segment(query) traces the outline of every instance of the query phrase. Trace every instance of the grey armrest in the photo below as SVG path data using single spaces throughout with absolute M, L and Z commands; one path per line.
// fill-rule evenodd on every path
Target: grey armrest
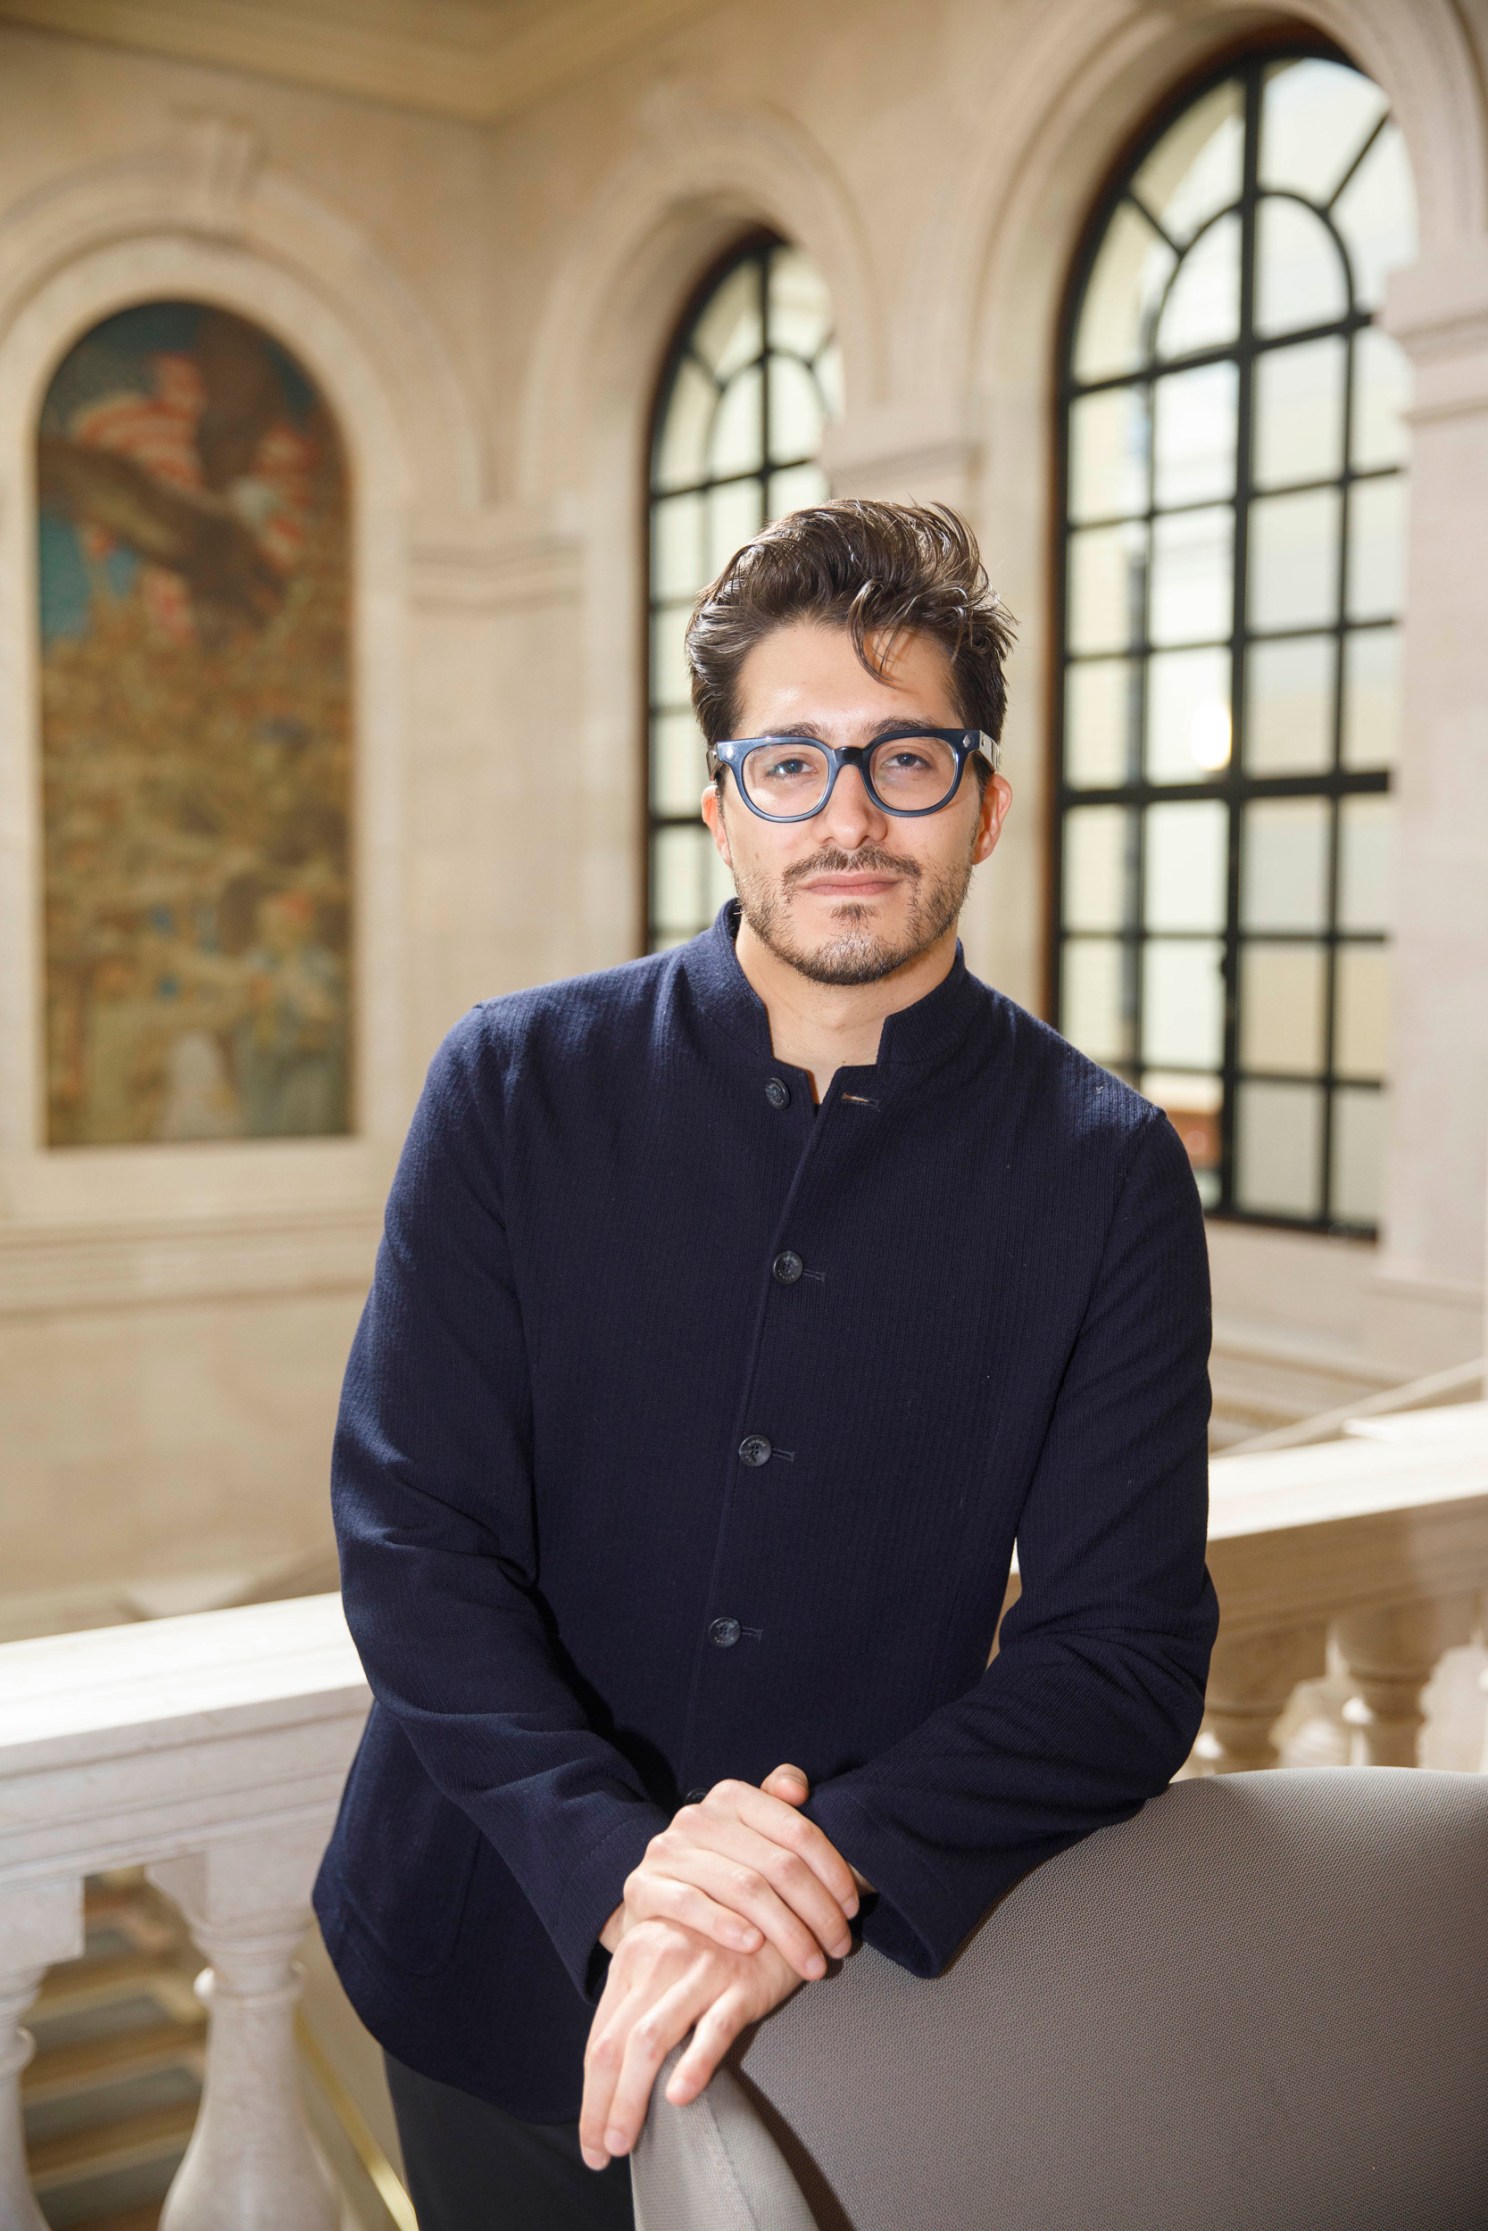
M 1171 2231 L 1488 2231 L 1488 1778 L 1400 1769 L 1266 1771 L 1176 1784 L 1130 1821 L 1099 1832 L 1028 1875 L 996 1906 L 943 1977 L 926 1983 L 866 1949 L 762 2023 L 699 2103 L 677 2111 L 657 2096 L 633 2172 L 644 2231 Z

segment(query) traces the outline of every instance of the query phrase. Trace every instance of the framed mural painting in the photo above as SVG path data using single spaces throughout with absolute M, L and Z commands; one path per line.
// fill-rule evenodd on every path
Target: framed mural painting
M 47 1142 L 54 1147 L 344 1134 L 351 1128 L 349 526 L 347 471 L 337 428 L 312 378 L 281 343 L 247 319 L 203 303 L 158 300 L 119 312 L 88 330 L 56 368 L 40 413 L 37 451 Z

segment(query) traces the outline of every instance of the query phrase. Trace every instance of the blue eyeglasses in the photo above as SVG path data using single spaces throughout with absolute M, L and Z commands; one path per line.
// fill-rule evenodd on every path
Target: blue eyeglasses
M 831 747 L 811 737 L 782 735 L 723 740 L 711 746 L 711 763 L 731 769 L 741 797 L 753 813 L 771 821 L 800 821 L 823 811 L 844 765 L 856 766 L 871 798 L 886 814 L 912 817 L 940 811 L 955 797 L 971 754 L 982 750 L 994 771 L 998 762 L 997 741 L 980 729 L 912 729 L 881 737 L 865 746 Z

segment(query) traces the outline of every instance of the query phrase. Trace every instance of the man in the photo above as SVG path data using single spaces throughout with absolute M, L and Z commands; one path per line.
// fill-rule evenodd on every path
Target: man
M 996 766 L 1009 631 L 968 530 L 949 510 L 840 500 L 787 517 L 746 545 L 699 601 L 688 636 L 695 702 L 714 774 L 702 810 L 739 893 L 706 933 L 667 955 L 477 1006 L 437 1052 L 394 1185 L 375 1280 L 349 1366 L 333 1471 L 346 1607 L 376 1699 L 317 1888 L 316 1907 L 345 1988 L 384 2048 L 422 2230 L 629 2222 L 627 2164 L 661 2060 L 688 2037 L 668 2096 L 696 2097 L 734 2036 L 850 1949 L 853 1931 L 916 1974 L 937 1974 L 994 1899 L 1028 1869 L 1161 1790 L 1195 1736 L 1217 1611 L 1205 1567 L 1208 1278 L 1201 1214 L 1181 1143 L 1161 1113 L 965 970 L 955 929 L 972 870 L 996 845 L 1011 795 Z M 992 1650 L 1016 1537 L 1022 1589 Z

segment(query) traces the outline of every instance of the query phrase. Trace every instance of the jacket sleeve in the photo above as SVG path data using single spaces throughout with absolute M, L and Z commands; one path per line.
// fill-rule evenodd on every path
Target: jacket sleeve
M 537 1911 L 581 1993 L 595 1998 L 606 1962 L 595 1941 L 652 1834 L 667 1823 L 627 1760 L 588 1724 L 538 1588 L 528 1366 L 500 1199 L 500 1126 L 492 1092 L 479 1083 L 480 1010 L 452 1030 L 432 1063 L 392 1187 L 373 1283 L 349 1359 L 334 1444 L 331 1488 L 346 1615 L 376 1700 L 395 1717 L 430 1778 L 489 1838 Z
M 887 1752 L 817 1787 L 805 1808 L 878 1892 L 864 1903 L 863 1938 L 921 1976 L 937 1975 L 989 1905 L 1029 1869 L 1101 1826 L 1129 1817 L 1171 1780 L 1196 1736 L 1219 1607 L 1205 1566 L 1210 1319 L 1207 1255 L 1201 1208 L 1182 1143 L 1165 1117 L 1156 1114 L 1137 1133 L 1089 1300 L 1021 1513 L 1017 1540 L 1022 1593 L 1003 1620 L 999 1650 L 973 1688 L 939 1708 Z

